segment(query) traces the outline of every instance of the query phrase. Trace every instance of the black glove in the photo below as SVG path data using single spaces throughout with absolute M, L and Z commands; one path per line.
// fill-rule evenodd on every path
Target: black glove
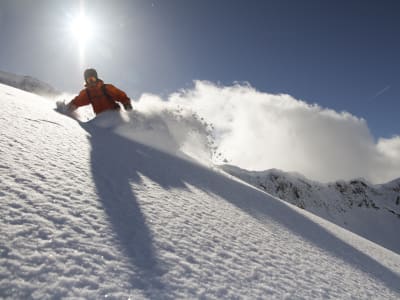
M 128 103 L 123 104 L 124 107 L 126 111 L 129 111 L 133 109 L 131 103 L 130 102 Z

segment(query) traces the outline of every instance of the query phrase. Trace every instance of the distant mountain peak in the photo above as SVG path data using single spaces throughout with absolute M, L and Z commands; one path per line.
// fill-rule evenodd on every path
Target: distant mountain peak
M 373 185 L 363 178 L 356 178 L 348 181 L 340 180 L 326 184 L 310 180 L 300 174 L 290 173 L 275 169 L 263 171 L 249 171 L 230 165 L 223 165 L 220 169 L 270 194 L 298 207 L 309 211 L 334 223 L 380 244 L 400 254 L 400 242 L 394 238 L 400 225 L 400 178 L 394 180 L 385 184 Z
M 40 80 L 30 76 L 24 75 L 19 75 L 7 72 L 0 71 L 0 83 L 1 83 L 29 92 L 43 96 L 56 96 L 61 93 L 50 85 Z

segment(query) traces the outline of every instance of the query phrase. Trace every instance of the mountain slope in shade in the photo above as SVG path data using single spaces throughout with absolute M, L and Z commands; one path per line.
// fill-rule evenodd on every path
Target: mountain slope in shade
M 31 76 L 18 75 L 8 72 L 0 71 L 0 83 L 4 84 L 26 91 L 34 93 L 39 95 L 46 96 L 54 97 L 61 93 L 50 85 Z
M 0 118 L 0 196 L 2 207 L 0 214 L 0 298 L 99 298 L 166 299 L 189 298 L 219 299 L 224 298 L 257 298 L 280 299 L 285 298 L 396 299 L 400 298 L 400 256 L 393 252 L 220 172 L 200 165 L 194 159 L 178 157 L 117 134 L 113 127 L 101 128 L 99 122 L 79 123 L 54 111 L 54 104 L 40 97 L 0 84 L 0 100 L 2 107 Z M 104 114 L 97 120 L 106 119 L 111 117 Z
M 400 178 L 385 184 L 373 185 L 361 179 L 324 184 L 309 180 L 298 174 L 288 173 L 275 169 L 264 171 L 247 171 L 231 165 L 225 165 L 220 167 L 228 173 L 243 180 L 248 183 L 294 205 L 304 209 L 347 229 L 400 254 L 400 240 L 397 235 L 400 227 Z

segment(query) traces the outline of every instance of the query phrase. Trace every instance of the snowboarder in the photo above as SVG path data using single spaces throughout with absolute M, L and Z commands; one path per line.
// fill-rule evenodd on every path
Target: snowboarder
M 84 71 L 85 87 L 67 106 L 67 108 L 70 113 L 77 109 L 78 107 L 91 104 L 96 115 L 108 110 L 120 110 L 120 105 L 116 101 L 120 102 L 126 110 L 132 110 L 131 100 L 127 97 L 126 93 L 121 90 L 110 84 L 104 84 L 103 80 L 99 79 L 96 70 L 91 68 Z

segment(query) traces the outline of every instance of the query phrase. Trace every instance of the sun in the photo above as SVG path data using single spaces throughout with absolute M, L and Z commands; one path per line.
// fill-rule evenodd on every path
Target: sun
M 87 41 L 91 39 L 94 33 L 94 28 L 91 19 L 82 13 L 72 19 L 69 27 L 70 31 L 74 37 L 78 40 L 80 46 L 83 46 Z
M 94 37 L 96 33 L 94 23 L 92 19 L 86 15 L 83 5 L 83 1 L 82 0 L 79 13 L 75 16 L 69 18 L 68 28 L 71 36 L 75 41 L 76 43 L 79 55 L 79 61 L 81 69 L 86 63 L 86 46 L 89 42 L 94 40 Z

